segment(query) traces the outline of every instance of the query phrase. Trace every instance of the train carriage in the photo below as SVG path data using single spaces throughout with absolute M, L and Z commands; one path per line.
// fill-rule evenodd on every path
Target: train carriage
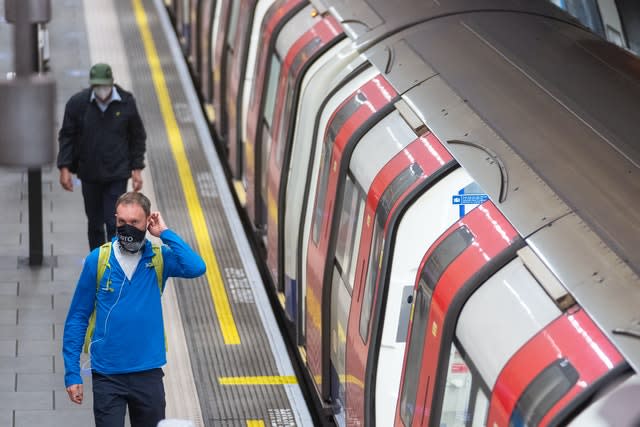
M 213 97 L 217 132 L 228 125 L 231 176 L 241 181 L 247 195 L 245 208 L 272 284 L 318 400 L 337 425 L 398 426 L 441 425 L 638 425 L 640 409 L 614 410 L 616 403 L 638 400 L 640 272 L 640 149 L 636 137 L 640 114 L 640 59 L 598 37 L 550 2 L 499 0 L 408 0 L 397 3 L 380 0 L 248 0 L 240 2 L 200 2 L 199 12 L 216 15 L 197 18 L 201 32 L 211 31 L 210 50 L 187 45 L 209 58 L 190 58 L 200 68 L 221 69 Z M 186 20 L 184 2 L 175 2 L 176 26 L 185 29 L 194 19 Z

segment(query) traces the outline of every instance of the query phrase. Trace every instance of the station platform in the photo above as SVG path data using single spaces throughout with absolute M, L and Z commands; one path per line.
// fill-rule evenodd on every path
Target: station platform
M 88 85 L 88 70 L 94 62 L 110 63 L 117 83 L 134 94 L 148 134 L 143 191 L 152 201 L 152 210 L 159 210 L 170 228 L 176 231 L 206 260 L 207 275 L 193 280 L 169 280 L 162 299 L 168 344 L 168 363 L 164 368 L 168 418 L 190 421 L 194 426 L 309 426 L 314 424 L 297 379 L 246 238 L 182 56 L 161 0 L 67 0 L 52 3 L 53 18 L 49 24 L 50 70 L 57 83 L 56 122 L 58 130 L 68 97 Z M 64 369 L 61 352 L 64 322 L 84 258 L 89 252 L 80 183 L 76 179 L 73 193 L 64 191 L 58 183 L 58 170 L 52 165 L 42 168 L 44 263 L 39 267 L 29 266 L 28 187 L 27 170 L 0 168 L 0 386 L 0 425 L 13 427 L 92 426 L 91 376 L 85 377 L 85 400 L 81 406 L 69 401 L 64 385 Z M 12 27 L 0 18 L 0 77 L 12 70 Z M 1 2 L 0 17 L 5 17 Z

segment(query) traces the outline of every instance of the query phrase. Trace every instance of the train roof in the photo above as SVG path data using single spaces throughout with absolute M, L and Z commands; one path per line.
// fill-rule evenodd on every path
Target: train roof
M 640 142 L 640 59 L 593 34 L 551 3 L 526 1 L 414 1 L 397 3 L 381 1 L 325 1 L 334 14 L 346 23 L 362 52 L 376 65 L 417 114 L 485 190 L 523 237 L 547 235 L 543 255 L 588 271 L 594 278 L 609 273 L 607 287 L 594 282 L 585 287 L 586 276 L 562 277 L 562 265 L 555 272 L 583 306 L 596 317 L 610 334 L 613 329 L 629 326 L 640 335 L 637 305 L 640 300 Z M 564 247 L 566 253 L 557 252 L 564 243 L 543 229 L 565 222 L 560 219 L 573 216 L 573 230 L 586 236 L 594 232 L 598 239 L 584 238 L 585 246 L 596 247 L 586 258 L 571 254 L 583 248 Z M 627 273 L 603 272 L 587 260 L 605 258 L 602 265 L 621 263 L 631 270 Z M 640 354 L 637 339 L 625 352 L 636 368 L 640 368 Z
M 572 23 L 576 25 L 581 25 L 577 20 L 548 1 L 514 0 L 406 0 L 400 1 L 376 0 L 312 0 L 313 4 L 320 10 L 330 9 L 342 24 L 349 35 L 364 50 L 378 41 L 393 34 L 420 23 L 448 16 L 461 15 L 481 11 L 511 11 L 546 16 Z

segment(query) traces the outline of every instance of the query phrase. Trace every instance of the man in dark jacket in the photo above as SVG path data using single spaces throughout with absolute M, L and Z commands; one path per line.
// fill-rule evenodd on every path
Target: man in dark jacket
M 88 236 L 90 248 L 93 249 L 110 240 L 115 234 L 115 203 L 118 197 L 126 191 L 128 179 L 131 178 L 133 190 L 138 192 L 142 187 L 142 179 L 141 172 L 144 167 L 146 133 L 133 95 L 114 83 L 111 67 L 107 64 L 99 63 L 91 67 L 89 82 L 91 86 L 72 96 L 66 104 L 63 123 L 59 133 L 59 149 L 57 164 L 60 171 L 60 184 L 66 191 L 73 191 L 72 173 L 76 173 L 81 182 L 85 210 L 88 220 Z

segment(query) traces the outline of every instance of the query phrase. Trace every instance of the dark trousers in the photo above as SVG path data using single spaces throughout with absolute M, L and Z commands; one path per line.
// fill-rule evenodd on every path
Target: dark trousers
M 162 379 L 164 375 L 161 368 L 151 369 L 151 370 L 133 373 L 112 375 L 104 375 L 94 372 L 92 376 L 93 386 L 93 408 L 96 427 L 123 427 L 125 423 L 125 411 L 128 404 L 129 415 L 131 427 L 156 427 L 159 422 L 165 418 L 165 393 Z
M 82 191 L 84 202 L 85 211 L 88 221 L 88 237 L 90 249 L 92 250 L 111 240 L 115 234 L 116 230 L 115 221 L 115 204 L 119 196 L 126 191 L 128 179 L 102 183 L 96 182 L 82 182 Z M 105 238 L 105 224 L 106 226 L 106 241 Z

